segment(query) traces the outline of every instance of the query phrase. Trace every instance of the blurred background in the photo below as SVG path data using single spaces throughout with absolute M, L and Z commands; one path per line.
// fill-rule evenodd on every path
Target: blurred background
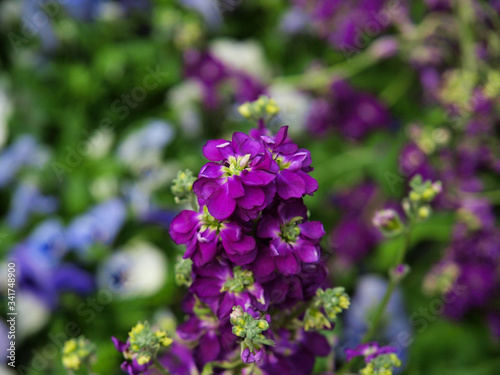
M 176 283 L 175 259 L 184 251 L 169 239 L 168 224 L 183 207 L 175 204 L 170 187 L 179 170 L 191 169 L 196 176 L 204 160 L 200 149 L 208 139 L 230 137 L 234 131 L 247 131 L 255 125 L 238 115 L 237 106 L 265 94 L 275 99 L 281 110 L 270 126 L 274 131 L 287 124 L 295 142 L 311 151 L 319 192 L 306 200 L 313 219 L 323 222 L 328 235 L 323 244 L 332 284 L 345 286 L 354 298 L 352 312 L 336 329 L 339 351 L 359 341 L 371 309 L 384 293 L 387 271 L 400 244 L 397 240 L 384 241 L 370 223 L 375 209 L 398 206 L 413 175 L 442 180 L 445 192 L 436 206 L 433 217 L 414 231 L 408 261 L 412 271 L 390 304 L 381 338 L 397 346 L 404 359 L 403 375 L 494 375 L 500 373 L 499 233 L 495 218 L 500 203 L 498 113 L 500 38 L 500 1 L 459 0 L 392 1 L 261 0 L 5 0 L 0 2 L 0 235 L 2 311 L 7 312 L 7 261 L 16 262 L 17 370 L 9 369 L 2 354 L 0 374 L 64 374 L 60 350 L 65 339 L 83 334 L 97 343 L 96 374 L 119 374 L 120 357 L 109 337 L 123 337 L 138 320 L 148 320 L 172 332 L 183 317 L 179 306 L 186 289 Z M 0 348 L 6 352 L 8 327 L 4 318 L 0 324 Z M 316 372 L 324 371 L 326 364 L 319 361 Z

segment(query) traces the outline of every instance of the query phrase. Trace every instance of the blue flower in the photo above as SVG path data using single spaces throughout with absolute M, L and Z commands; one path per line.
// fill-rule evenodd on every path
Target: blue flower
M 9 212 L 7 216 L 7 222 L 9 226 L 15 229 L 19 229 L 25 226 L 31 214 L 35 213 L 44 214 L 49 214 L 54 212 L 57 207 L 57 201 L 55 197 L 49 196 L 44 196 L 35 185 L 28 183 L 21 183 L 16 189 L 12 198 Z
M 44 152 L 37 144 L 35 139 L 27 134 L 16 139 L 17 140 L 0 154 L 0 188 L 4 187 L 14 179 L 18 171 L 23 167 L 27 165 L 40 165 L 40 161 L 44 161 L 43 157 L 39 158 L 40 154 Z
M 110 244 L 114 239 L 122 227 L 126 217 L 126 208 L 123 202 L 118 197 L 107 201 L 93 208 L 88 212 L 78 217 L 71 222 L 67 229 L 66 235 L 66 239 L 69 248 L 76 249 L 82 252 L 86 251 L 89 247 L 96 243 Z

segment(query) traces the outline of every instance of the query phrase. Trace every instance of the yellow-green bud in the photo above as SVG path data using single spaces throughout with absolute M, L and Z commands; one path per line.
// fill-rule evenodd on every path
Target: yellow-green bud
M 151 359 L 149 355 L 143 354 L 145 355 L 142 355 L 137 358 L 137 362 L 139 365 L 143 365 L 149 362 Z

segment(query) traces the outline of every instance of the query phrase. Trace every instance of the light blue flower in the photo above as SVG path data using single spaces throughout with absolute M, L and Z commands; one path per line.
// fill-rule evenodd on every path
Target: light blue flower
M 37 142 L 32 136 L 26 135 L 20 137 L 11 145 L 0 154 L 0 188 L 4 187 L 12 181 L 18 172 L 23 166 L 32 164 L 36 161 L 37 149 Z
M 169 123 L 158 119 L 151 121 L 146 125 L 128 135 L 126 139 L 122 142 L 118 148 L 117 153 L 118 158 L 128 165 L 136 166 L 140 166 L 151 161 L 155 161 L 159 158 L 164 147 L 170 143 L 174 136 L 174 129 Z
M 71 222 L 66 231 L 66 238 L 69 248 L 76 249 L 83 252 L 96 243 L 108 244 L 112 243 L 118 233 L 121 229 L 126 217 L 126 208 L 121 199 L 114 198 L 94 207 L 88 212 L 78 217 Z
M 31 214 L 35 213 L 42 214 L 49 214 L 54 212 L 57 207 L 57 201 L 55 197 L 49 196 L 44 196 L 34 184 L 28 183 L 21 183 L 16 189 L 12 198 L 10 208 L 7 217 L 7 222 L 9 226 L 15 229 L 20 229 L 26 224 Z
M 61 222 L 56 219 L 48 219 L 37 226 L 26 240 L 24 244 L 26 248 L 26 252 L 31 258 L 35 262 L 46 265 L 48 267 L 59 263 L 62 258 L 65 254 L 67 249 L 65 238 L 64 228 Z

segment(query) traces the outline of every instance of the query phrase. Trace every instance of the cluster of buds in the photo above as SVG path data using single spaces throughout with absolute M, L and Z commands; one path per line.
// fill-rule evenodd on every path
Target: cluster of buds
M 389 274 L 390 278 L 397 283 L 398 283 L 403 279 L 404 279 L 409 272 L 410 271 L 410 267 L 408 265 L 404 264 L 400 264 L 390 269 Z
M 241 115 L 246 118 L 257 121 L 260 120 L 264 120 L 266 123 L 279 113 L 279 108 L 275 101 L 267 96 L 261 95 L 257 101 L 251 102 L 246 102 L 239 107 L 238 110 Z
M 150 362 L 156 355 L 160 349 L 160 348 L 169 346 L 173 340 L 167 336 L 167 332 L 160 330 L 154 332 L 147 321 L 143 323 L 139 323 L 135 326 L 132 329 L 129 333 L 129 337 L 128 341 L 130 344 L 129 350 L 133 357 L 135 357 L 139 365 L 143 365 Z
M 441 182 L 424 181 L 420 175 L 416 175 L 410 182 L 411 189 L 408 197 L 403 200 L 403 208 L 407 216 L 411 219 L 415 219 L 418 221 L 424 221 L 429 218 L 432 211 L 429 204 L 442 190 L 442 186 Z
M 402 206 L 409 221 L 423 222 L 430 217 L 432 211 L 429 203 L 442 191 L 442 186 L 440 182 L 433 182 L 429 180 L 423 181 L 421 176 L 417 174 L 410 182 L 411 189 L 407 197 L 403 199 Z M 383 235 L 388 238 L 396 237 L 404 233 L 407 229 L 400 216 L 394 209 L 384 209 L 376 212 L 372 221 L 373 225 L 380 230 Z
M 96 350 L 95 345 L 85 338 L 85 337 L 81 336 L 76 339 L 71 339 L 65 342 L 63 349 L 63 353 L 62 360 L 64 367 L 71 373 L 74 371 L 79 370 L 83 364 L 89 365 L 95 361 L 95 354 Z
M 193 184 L 196 178 L 189 169 L 184 171 L 179 171 L 177 175 L 176 179 L 174 179 L 172 185 L 171 190 L 175 198 L 175 202 L 178 204 L 183 203 L 190 202 L 193 196 L 192 189 Z
M 405 227 L 399 215 L 395 210 L 389 209 L 385 209 L 376 212 L 372 222 L 375 227 L 378 228 L 385 237 L 395 237 L 399 235 L 404 231 Z
M 259 363 L 263 356 L 263 346 L 266 345 L 275 346 L 275 341 L 268 339 L 262 333 L 269 328 L 269 323 L 264 319 L 257 319 L 248 313 L 244 312 L 241 306 L 235 306 L 230 316 L 230 321 L 232 325 L 232 333 L 244 340 L 241 343 L 241 358 L 244 363 Z
M 423 287 L 424 292 L 429 295 L 436 295 L 445 293 L 449 292 L 455 283 L 460 273 L 460 268 L 456 263 L 449 261 L 445 261 L 440 264 L 436 265 L 426 276 L 424 280 Z
M 377 356 L 370 361 L 364 368 L 360 370 L 360 375 L 392 375 L 395 367 L 401 367 L 401 362 L 397 355 L 393 353 L 384 354 Z
M 251 270 L 243 270 L 240 266 L 236 266 L 233 270 L 233 278 L 231 278 L 226 281 L 221 289 L 222 292 L 229 291 L 235 293 L 239 293 L 244 291 L 248 287 L 253 286 L 254 282 L 253 274 Z
M 349 308 L 350 304 L 350 300 L 343 287 L 335 287 L 337 288 L 318 289 L 315 297 L 312 302 L 311 306 L 306 311 L 304 319 L 304 327 L 306 331 L 324 329 L 326 328 L 331 329 L 331 322 L 335 321 L 339 313 Z
M 192 276 L 192 267 L 193 263 L 191 259 L 188 258 L 183 260 L 182 256 L 178 256 L 176 260 L 175 269 L 175 278 L 177 286 L 184 286 L 188 287 L 193 283 Z

